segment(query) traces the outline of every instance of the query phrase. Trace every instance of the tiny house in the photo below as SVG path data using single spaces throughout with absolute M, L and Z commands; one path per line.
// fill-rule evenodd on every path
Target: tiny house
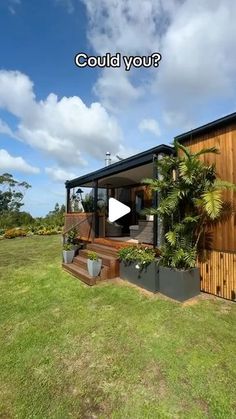
M 88 247 L 92 245 L 103 246 L 103 252 L 106 245 L 114 249 L 132 243 L 145 243 L 152 246 L 160 246 L 162 238 L 161 225 L 156 215 L 153 220 L 142 215 L 142 209 L 158 204 L 158 192 L 151 197 L 148 189 L 142 182 L 143 178 L 157 177 L 156 160 L 167 154 L 173 154 L 173 147 L 163 144 L 110 165 L 109 155 L 107 155 L 107 165 L 99 170 L 66 182 L 66 209 L 64 233 L 68 232 L 73 226 L 78 226 L 80 237 L 88 243 Z M 201 273 L 201 290 L 234 301 L 236 297 L 236 215 L 235 210 L 230 219 L 223 223 L 218 225 L 212 230 L 213 238 L 212 247 L 205 251 L 205 259 L 198 262 Z M 175 137 L 178 141 L 188 147 L 194 152 L 214 146 L 219 149 L 220 153 L 202 156 L 209 164 L 214 163 L 219 177 L 236 184 L 236 112 L 210 123 L 182 134 Z M 72 191 L 84 187 L 93 189 L 93 200 L 94 206 L 90 212 L 77 212 L 72 209 Z M 110 196 L 131 207 L 131 212 L 114 223 L 110 223 L 108 219 L 108 203 Z M 224 196 L 230 199 L 236 208 L 236 193 L 232 191 L 227 191 Z M 115 275 L 119 275 L 118 264 L 114 270 Z

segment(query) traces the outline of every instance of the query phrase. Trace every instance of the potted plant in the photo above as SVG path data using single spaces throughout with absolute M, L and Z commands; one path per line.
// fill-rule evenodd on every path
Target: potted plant
M 73 245 L 69 243 L 65 243 L 63 246 L 63 259 L 66 264 L 72 263 L 74 256 L 75 252 L 73 248 Z
M 222 195 L 222 189 L 235 189 L 235 185 L 218 179 L 216 173 L 214 165 L 208 165 L 198 157 L 210 153 L 218 153 L 217 148 L 203 149 L 194 154 L 190 152 L 187 148 L 175 141 L 175 155 L 166 156 L 157 162 L 159 179 L 147 179 L 143 181 L 159 194 L 159 207 L 150 209 L 150 214 L 157 214 L 161 222 L 164 233 L 159 272 L 159 284 L 160 292 L 179 301 L 183 301 L 200 294 L 200 276 L 197 261 L 202 248 L 206 247 L 206 239 L 211 225 L 224 220 L 231 214 L 231 206 L 229 202 L 225 202 Z
M 79 249 L 82 247 L 82 243 L 80 242 L 78 230 L 75 226 L 74 228 L 69 231 L 66 237 L 66 242 L 72 245 L 73 250 L 74 248 L 75 255 L 77 254 Z
M 100 273 L 102 265 L 102 259 L 98 258 L 98 257 L 97 253 L 93 251 L 89 251 L 88 253 L 87 266 L 89 274 L 92 277 L 97 277 Z
M 158 266 L 157 268 L 158 255 L 157 251 L 152 248 L 147 247 L 135 246 L 128 246 L 120 249 L 118 253 L 120 261 L 120 277 L 138 285 L 150 291 L 157 292 L 159 287 L 158 284 Z

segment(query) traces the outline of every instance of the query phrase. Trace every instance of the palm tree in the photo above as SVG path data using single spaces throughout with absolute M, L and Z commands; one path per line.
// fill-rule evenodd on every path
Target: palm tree
M 166 266 L 181 269 L 188 269 L 196 266 L 197 256 L 209 227 L 218 222 L 227 219 L 232 212 L 232 205 L 224 200 L 222 193 L 224 189 L 236 190 L 236 185 L 229 182 L 218 179 L 214 164 L 208 165 L 199 159 L 200 156 L 209 153 L 220 153 L 215 147 L 203 149 L 195 154 L 181 144 L 176 141 L 174 143 L 175 155 L 170 156 L 166 156 L 157 161 L 159 177 L 158 179 L 144 179 L 143 182 L 149 185 L 152 191 L 158 191 L 159 195 L 159 204 L 158 208 L 152 208 L 146 211 L 150 214 L 156 214 L 161 218 L 165 235 L 165 243 L 162 249 L 162 263 Z

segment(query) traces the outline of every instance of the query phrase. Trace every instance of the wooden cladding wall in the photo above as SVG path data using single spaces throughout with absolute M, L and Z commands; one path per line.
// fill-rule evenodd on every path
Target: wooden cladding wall
M 207 133 L 203 135 L 198 135 L 184 141 L 184 145 L 190 148 L 192 152 L 197 152 L 203 148 L 209 148 L 214 146 L 218 148 L 221 154 L 209 154 L 200 157 L 207 163 L 214 163 L 216 166 L 218 176 L 223 180 L 227 180 L 236 184 L 236 124 L 234 124 L 217 130 L 212 129 Z M 213 232 L 213 240 L 212 249 L 227 252 L 236 251 L 236 192 L 228 191 L 224 193 L 224 197 L 228 200 L 234 201 L 234 212 L 230 219 L 226 222 L 217 226 Z
M 210 293 L 223 298 L 233 300 L 231 301 L 236 301 L 236 253 L 221 252 L 215 251 L 207 251 L 206 258 L 206 262 L 199 262 L 200 273 L 201 277 L 201 290 L 205 292 Z

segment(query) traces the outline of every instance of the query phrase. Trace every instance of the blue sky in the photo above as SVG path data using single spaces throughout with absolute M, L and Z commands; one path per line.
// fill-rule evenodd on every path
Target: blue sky
M 64 183 L 66 179 L 86 173 L 103 166 L 106 151 L 111 151 L 114 163 L 117 155 L 124 157 L 162 143 L 170 144 L 173 136 L 235 111 L 236 59 L 235 49 L 236 31 L 236 3 L 231 0 L 144 0 L 59 0 L 0 0 L 0 172 L 11 172 L 18 180 L 27 180 L 32 186 L 25 198 L 25 209 L 35 215 L 44 215 L 54 207 L 55 202 L 64 203 Z M 162 59 L 158 68 L 131 69 L 128 73 L 123 69 L 77 68 L 74 64 L 74 55 L 83 51 L 89 55 L 99 55 L 120 53 L 124 55 L 150 55 L 154 52 L 161 52 Z

